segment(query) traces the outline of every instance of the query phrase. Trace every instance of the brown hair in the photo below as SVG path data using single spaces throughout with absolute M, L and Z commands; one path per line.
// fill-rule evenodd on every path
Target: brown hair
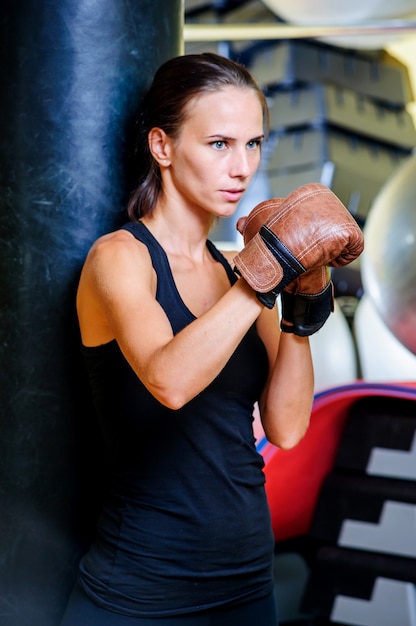
M 212 53 L 183 55 L 173 58 L 164 63 L 157 71 L 150 87 L 143 99 L 138 124 L 138 130 L 136 142 L 136 155 L 141 171 L 137 187 L 130 198 L 127 208 L 129 218 L 134 221 L 151 212 L 155 204 L 161 189 L 160 169 L 150 152 L 148 142 L 148 134 L 152 128 L 158 127 L 164 130 L 167 135 L 174 139 L 178 136 L 182 125 L 186 119 L 188 103 L 203 92 L 213 92 L 227 86 L 232 86 L 252 89 L 257 93 L 262 107 L 266 128 L 268 128 L 269 114 L 265 96 L 248 70 L 242 65 L 225 57 Z

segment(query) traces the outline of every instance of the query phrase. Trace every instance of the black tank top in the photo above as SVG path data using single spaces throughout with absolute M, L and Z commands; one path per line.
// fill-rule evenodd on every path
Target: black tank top
M 97 537 L 80 566 L 80 579 L 85 591 L 101 606 L 126 615 L 139 616 L 176 615 L 266 595 L 272 590 L 272 557 L 274 544 L 269 511 L 264 488 L 263 459 L 256 450 L 253 432 L 253 407 L 266 381 L 268 368 L 265 348 L 253 325 L 216 379 L 201 393 L 179 410 L 171 410 L 161 404 L 147 391 L 124 358 L 115 341 L 93 348 L 83 348 L 95 404 L 111 457 L 111 484 L 108 497 L 99 520 Z M 157 275 L 157 299 L 165 311 L 175 334 L 195 319 L 182 300 L 176 288 L 166 254 L 147 228 L 140 222 L 123 226 L 147 246 Z M 236 279 L 227 261 L 211 242 L 207 241 L 208 250 L 224 268 L 232 284 Z

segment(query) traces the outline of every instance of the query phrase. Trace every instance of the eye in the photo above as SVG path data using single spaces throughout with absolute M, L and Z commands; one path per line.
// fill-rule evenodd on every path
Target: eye
M 211 145 L 217 150 L 223 150 L 226 146 L 226 142 L 223 140 L 217 140 L 211 143 Z
M 247 143 L 247 146 L 249 150 L 253 150 L 260 147 L 262 143 L 262 140 L 258 139 L 254 139 L 256 140 L 252 140 Z

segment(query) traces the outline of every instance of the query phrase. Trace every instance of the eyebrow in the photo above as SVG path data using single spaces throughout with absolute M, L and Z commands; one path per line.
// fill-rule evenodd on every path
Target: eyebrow
M 227 136 L 220 134 L 213 134 L 215 135 L 207 136 L 207 139 L 220 139 L 230 141 L 235 141 L 234 137 Z M 262 134 L 251 138 L 247 140 L 249 141 L 253 141 L 264 140 L 265 136 L 266 135 Z

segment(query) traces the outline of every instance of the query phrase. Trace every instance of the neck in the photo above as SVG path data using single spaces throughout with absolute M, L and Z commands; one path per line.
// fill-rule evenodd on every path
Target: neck
M 186 210 L 182 211 L 176 211 L 171 208 L 167 209 L 157 205 L 151 215 L 145 216 L 142 220 L 162 246 L 169 254 L 182 255 L 196 259 L 200 259 L 204 257 L 206 253 L 206 240 L 211 229 L 213 221 L 213 217 L 205 212 L 199 215 Z

